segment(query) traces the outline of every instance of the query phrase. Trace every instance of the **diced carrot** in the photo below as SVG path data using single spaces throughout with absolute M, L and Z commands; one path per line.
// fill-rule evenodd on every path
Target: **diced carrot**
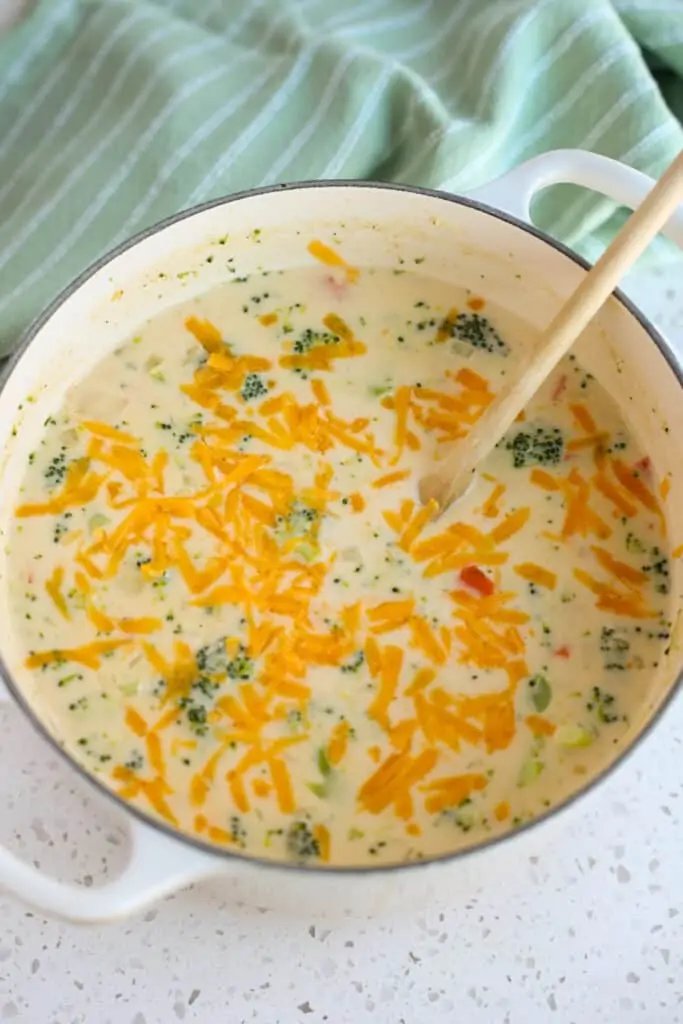
M 489 596 L 494 593 L 495 587 L 493 582 L 477 565 L 470 565 L 463 568 L 460 572 L 460 578 L 464 584 L 483 596 Z

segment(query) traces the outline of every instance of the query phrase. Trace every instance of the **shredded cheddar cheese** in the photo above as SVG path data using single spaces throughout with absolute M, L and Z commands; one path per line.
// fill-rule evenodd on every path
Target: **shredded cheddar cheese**
M 12 541 L 42 556 L 21 566 L 14 603 L 24 666 L 70 721 L 74 753 L 125 799 L 202 840 L 260 856 L 327 864 L 397 862 L 442 852 L 522 823 L 552 800 L 556 782 L 571 791 L 577 752 L 563 744 L 568 722 L 601 757 L 624 734 L 628 708 L 609 674 L 618 670 L 620 686 L 668 640 L 668 563 L 663 506 L 670 489 L 639 450 L 597 383 L 561 368 L 483 465 L 477 487 L 444 515 L 419 501 L 418 481 L 486 412 L 519 354 L 498 331 L 495 312 L 478 296 L 421 293 L 411 275 L 376 274 L 351 267 L 334 247 L 312 240 L 307 270 L 232 278 L 223 288 L 225 315 L 200 295 L 123 347 L 99 371 L 103 397 L 75 394 L 49 428 L 15 510 Z M 397 298 L 391 316 L 375 318 L 364 307 L 386 284 Z M 279 280 L 304 274 L 308 290 L 295 303 Z

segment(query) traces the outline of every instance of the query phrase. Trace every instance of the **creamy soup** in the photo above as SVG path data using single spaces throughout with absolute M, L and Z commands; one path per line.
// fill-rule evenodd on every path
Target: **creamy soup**
M 521 825 L 570 794 L 613 757 L 669 640 L 668 560 L 659 492 L 648 460 L 607 395 L 570 355 L 482 467 L 471 491 L 438 520 L 417 502 L 417 481 L 480 417 L 534 338 L 530 329 L 481 297 L 413 272 L 348 268 L 321 243 L 310 245 L 317 262 L 295 269 L 235 279 L 151 320 L 74 388 L 30 457 L 9 540 L 14 630 L 37 684 L 38 712 L 72 755 L 126 800 L 186 833 L 249 855 L 312 864 L 386 864 L 443 854 Z

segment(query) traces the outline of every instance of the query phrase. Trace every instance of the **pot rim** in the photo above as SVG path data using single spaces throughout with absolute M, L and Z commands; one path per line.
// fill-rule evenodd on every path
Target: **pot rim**
M 175 828 L 120 797 L 95 774 L 88 771 L 51 733 L 13 678 L 0 649 L 0 678 L 35 729 L 69 764 L 76 772 L 106 798 L 143 825 L 153 829 L 169 839 L 222 860 L 266 868 L 320 875 L 328 874 L 341 876 L 386 874 L 459 860 L 475 853 L 492 849 L 534 829 L 569 808 L 599 786 L 629 758 L 659 723 L 683 683 L 683 669 L 678 675 L 656 710 L 630 742 L 604 767 L 575 792 L 524 824 L 475 844 L 419 860 L 372 865 L 318 865 L 310 866 L 253 856 L 208 842 Z M 23 332 L 15 351 L 8 359 L 0 374 L 0 397 L 25 352 L 60 307 L 100 270 L 116 258 L 146 239 L 174 224 L 209 210 L 254 197 L 287 191 L 304 191 L 317 188 L 347 188 L 401 192 L 456 204 L 498 219 L 524 231 L 550 246 L 586 271 L 592 267 L 590 263 L 568 247 L 519 217 L 464 195 L 403 184 L 341 179 L 337 180 L 307 180 L 243 190 L 199 204 L 171 215 L 140 231 L 93 262 L 62 290 Z M 629 298 L 618 288 L 612 294 L 650 337 L 683 390 L 683 357 L 679 358 L 669 342 Z

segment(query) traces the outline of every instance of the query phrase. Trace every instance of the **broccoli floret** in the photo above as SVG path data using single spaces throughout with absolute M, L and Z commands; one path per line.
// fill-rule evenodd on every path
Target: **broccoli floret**
M 338 344 L 340 340 L 339 336 L 327 331 L 315 331 L 309 328 L 302 332 L 298 339 L 293 342 L 293 352 L 300 355 L 306 353 L 316 346 Z
M 279 516 L 276 522 L 276 532 L 281 540 L 308 535 L 319 517 L 318 511 L 295 500 L 286 516 Z
M 124 767 L 131 771 L 136 772 L 142 770 L 144 763 L 144 759 L 141 751 L 135 749 L 130 755 L 127 761 L 124 763 Z
M 205 690 L 203 683 L 208 682 L 210 686 L 212 681 L 204 679 L 207 676 L 228 678 L 232 680 L 247 680 L 252 677 L 254 666 L 253 660 L 248 655 L 246 648 L 241 643 L 236 653 L 231 659 L 228 655 L 226 645 L 226 638 L 222 638 L 214 643 L 200 648 L 196 653 L 195 658 L 198 670 L 202 675 L 197 684 L 201 689 Z
M 293 342 L 292 350 L 295 355 L 304 355 L 312 349 L 316 347 L 338 344 L 341 340 L 339 336 L 331 332 L 323 331 L 315 331 L 309 328 L 302 332 L 300 336 Z M 308 379 L 309 373 L 307 369 L 303 367 L 295 367 L 293 372 L 303 379 Z
M 264 397 L 268 392 L 268 387 L 259 373 L 248 373 L 244 380 L 240 394 L 245 401 L 251 401 Z
M 604 657 L 604 667 L 608 670 L 625 670 L 630 648 L 630 643 L 623 635 L 623 631 L 616 628 L 603 626 L 600 637 L 600 649 Z
M 460 313 L 453 319 L 445 318 L 439 328 L 440 334 L 448 335 L 477 349 L 501 355 L 507 354 L 509 350 L 507 345 L 502 339 L 488 319 L 476 313 Z
M 227 653 L 225 643 L 225 638 L 222 638 L 212 644 L 205 645 L 197 650 L 195 657 L 197 667 L 201 673 L 205 673 L 209 675 L 220 675 L 225 674 L 225 669 L 227 661 Z
M 246 839 L 247 833 L 241 819 L 238 815 L 231 815 L 229 825 L 230 834 L 232 841 L 242 848 L 244 848 L 246 844 Z
M 320 846 L 309 825 L 303 821 L 298 821 L 291 824 L 286 833 L 286 848 L 289 855 L 296 860 L 303 860 L 316 858 L 320 856 Z
M 72 518 L 73 514 L 72 512 L 65 512 L 60 519 L 57 520 L 54 526 L 53 533 L 53 541 L 55 544 L 60 542 L 62 538 L 69 530 L 69 525 L 67 521 Z
M 178 708 L 185 711 L 190 728 L 193 733 L 198 736 L 205 736 L 208 730 L 207 717 L 207 708 L 203 704 L 193 701 L 192 697 L 187 696 L 180 698 L 177 704 Z
M 505 442 L 505 448 L 513 453 L 513 464 L 515 468 L 522 468 L 534 465 L 551 465 L 560 463 L 564 455 L 564 441 L 562 433 L 559 428 L 554 427 L 550 428 L 538 427 L 532 431 L 519 431 L 512 439 Z
M 204 725 L 207 719 L 206 710 L 202 705 L 197 705 L 189 708 L 187 712 L 188 721 L 196 725 Z
M 620 716 L 615 710 L 615 698 L 612 694 L 606 693 L 596 686 L 591 689 L 591 697 L 586 706 L 587 710 L 596 712 L 598 719 L 605 724 L 610 724 L 619 720 Z
M 442 818 L 451 822 L 463 832 L 467 834 L 477 822 L 477 815 L 473 804 L 471 798 L 465 798 L 457 807 L 447 809 L 442 812 Z
M 192 685 L 193 689 L 197 690 L 204 695 L 207 699 L 212 700 L 219 688 L 219 683 L 215 681 L 207 676 L 201 675 Z
M 50 462 L 44 471 L 43 475 L 49 486 L 53 487 L 63 482 L 67 469 L 66 449 L 63 445 L 60 451 Z
M 247 680 L 251 679 L 253 675 L 254 665 L 253 659 L 248 656 L 244 647 L 241 644 L 238 652 L 227 664 L 226 673 L 229 679 L 234 680 Z
M 341 672 L 346 674 L 359 672 L 364 663 L 365 659 L 364 652 L 359 650 L 345 663 L 340 666 Z
M 652 560 L 650 564 L 642 566 L 642 570 L 647 573 L 652 577 L 660 577 L 655 584 L 656 593 L 665 594 L 669 593 L 669 563 L 668 559 L 662 552 L 659 547 L 656 546 L 651 549 L 650 556 Z
M 288 710 L 286 718 L 286 723 L 288 728 L 291 733 L 296 734 L 303 728 L 304 720 L 302 711 L 297 708 Z

